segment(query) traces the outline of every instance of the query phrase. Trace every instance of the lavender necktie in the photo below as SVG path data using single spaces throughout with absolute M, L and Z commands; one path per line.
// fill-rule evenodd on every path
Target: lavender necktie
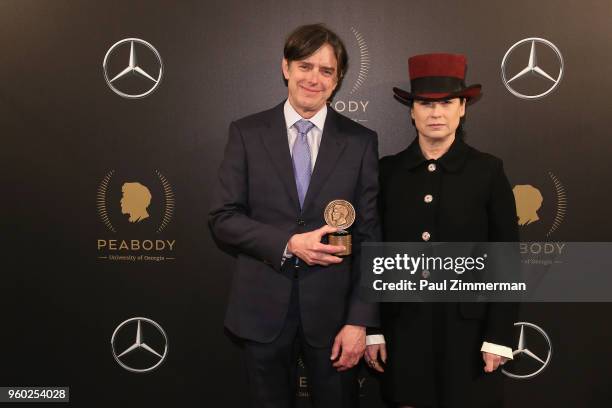
M 299 198 L 300 208 L 302 208 L 311 177 L 311 154 L 306 135 L 315 125 L 311 122 L 303 119 L 296 122 L 294 126 L 298 132 L 298 134 L 292 149 L 292 157 L 294 170 L 294 174 Z

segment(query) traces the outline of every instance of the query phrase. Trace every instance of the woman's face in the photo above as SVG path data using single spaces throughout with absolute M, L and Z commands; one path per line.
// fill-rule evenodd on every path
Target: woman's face
M 434 140 L 441 141 L 453 136 L 458 128 L 461 119 L 465 114 L 465 99 L 453 98 L 453 99 L 433 101 L 415 100 L 411 110 L 411 116 L 415 123 L 415 125 L 420 136 Z

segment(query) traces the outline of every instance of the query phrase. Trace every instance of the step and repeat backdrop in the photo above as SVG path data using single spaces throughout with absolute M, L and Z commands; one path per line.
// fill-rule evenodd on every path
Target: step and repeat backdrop
M 380 157 L 402 151 L 415 136 L 407 108 L 392 98 L 392 86 L 409 89 L 407 57 L 428 52 L 464 53 L 468 59 L 467 84 L 482 83 L 485 96 L 467 109 L 467 142 L 503 159 L 516 199 L 522 240 L 550 243 L 523 248 L 533 254 L 562 253 L 564 241 L 608 241 L 612 240 L 610 166 L 612 149 L 609 94 L 612 89 L 612 3 L 600 1 L 446 1 L 438 2 L 378 0 L 300 1 L 126 1 L 0 1 L 0 127 L 2 166 L 2 244 L 0 358 L 0 386 L 68 386 L 72 406 L 246 406 L 246 380 L 238 349 L 223 330 L 223 320 L 233 260 L 216 248 L 206 225 L 212 192 L 231 120 L 272 107 L 287 97 L 280 66 L 285 36 L 300 24 L 323 22 L 343 37 L 350 57 L 348 76 L 331 104 L 335 110 L 378 132 Z M 612 396 L 609 368 L 612 358 L 611 304 L 523 304 L 515 329 L 518 361 L 504 367 L 507 407 L 606 406 Z M 362 407 L 382 407 L 377 377 L 362 366 L 359 377 Z M 301 362 L 297 396 L 300 406 L 309 406 L 308 378 Z M 588 266 L 578 272 L 588 279 Z

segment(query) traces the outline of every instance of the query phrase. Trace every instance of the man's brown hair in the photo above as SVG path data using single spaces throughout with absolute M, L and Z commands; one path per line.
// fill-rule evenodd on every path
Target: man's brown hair
M 283 55 L 288 62 L 303 60 L 313 54 L 325 44 L 329 44 L 332 48 L 337 61 L 337 78 L 338 82 L 336 92 L 340 86 L 348 67 L 348 56 L 344 44 L 338 35 L 322 24 L 311 24 L 301 26 L 295 29 L 288 37 L 285 43 Z M 287 80 L 285 79 L 285 83 L 287 86 Z

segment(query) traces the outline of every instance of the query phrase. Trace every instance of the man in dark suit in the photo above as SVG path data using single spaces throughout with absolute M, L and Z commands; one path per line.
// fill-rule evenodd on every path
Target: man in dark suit
M 301 353 L 308 375 L 315 407 L 356 407 L 358 387 L 354 368 L 365 351 L 365 327 L 378 325 L 377 305 L 364 302 L 358 295 L 360 242 L 380 240 L 376 203 L 378 190 L 377 137 L 374 132 L 335 112 L 326 104 L 340 84 L 347 67 L 346 49 L 337 35 L 319 24 L 298 27 L 285 42 L 282 70 L 288 89 L 288 100 L 271 109 L 236 121 L 230 125 L 229 138 L 219 173 L 219 183 L 214 204 L 209 217 L 209 225 L 216 241 L 237 258 L 225 323 L 226 327 L 241 340 L 246 363 L 251 404 L 256 407 L 290 407 L 295 401 L 297 356 Z M 353 255 L 344 258 L 333 255 L 345 250 L 343 246 L 322 243 L 328 234 L 337 232 L 336 228 L 324 224 L 324 211 L 327 204 L 336 199 L 347 200 L 355 207 L 355 221 L 352 227 Z

